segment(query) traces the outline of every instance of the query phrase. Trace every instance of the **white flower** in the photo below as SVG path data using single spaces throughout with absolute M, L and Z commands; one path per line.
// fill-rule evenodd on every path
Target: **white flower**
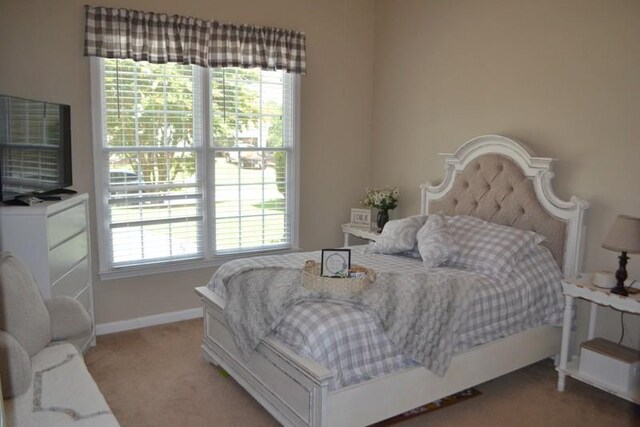
M 394 209 L 397 205 L 399 198 L 399 190 L 395 187 L 388 187 L 372 190 L 367 188 L 365 191 L 365 195 L 361 201 L 364 206 L 371 207 L 381 210 L 387 210 Z

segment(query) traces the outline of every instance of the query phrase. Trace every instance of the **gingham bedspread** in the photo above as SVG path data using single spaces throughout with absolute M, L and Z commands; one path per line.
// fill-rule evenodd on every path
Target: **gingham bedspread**
M 369 314 L 349 305 L 330 302 L 303 302 L 291 308 L 273 332 L 273 336 L 287 345 L 299 355 L 317 361 L 335 374 L 329 389 L 337 389 L 415 365 L 414 361 L 400 354 Z M 548 249 L 538 245 L 517 264 L 508 280 L 502 282 L 488 276 L 468 271 L 445 268 L 432 269 L 446 274 L 471 276 L 476 290 L 469 315 L 459 329 L 459 335 L 454 346 L 454 354 L 482 344 L 537 326 L 562 323 L 563 302 L 560 281 L 560 273 Z M 372 254 L 365 252 L 366 246 L 352 247 L 352 262 L 373 269 L 377 272 L 420 272 L 426 269 L 420 260 L 402 256 Z M 231 261 L 219 269 L 236 269 L 240 266 L 279 266 L 300 269 L 308 259 L 320 260 L 320 251 L 287 255 L 258 257 Z M 218 278 L 225 274 L 216 274 L 207 286 L 224 299 L 225 287 Z

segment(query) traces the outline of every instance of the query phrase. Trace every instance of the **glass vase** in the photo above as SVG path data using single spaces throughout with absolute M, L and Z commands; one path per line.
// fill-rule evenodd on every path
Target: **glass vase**
M 377 216 L 377 222 L 378 232 L 382 232 L 383 229 L 385 225 L 389 220 L 389 211 L 386 209 L 382 209 L 384 210 L 379 210 Z

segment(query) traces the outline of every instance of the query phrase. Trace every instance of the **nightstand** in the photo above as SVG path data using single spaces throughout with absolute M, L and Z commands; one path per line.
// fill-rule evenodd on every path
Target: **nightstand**
M 350 224 L 343 224 L 341 227 L 344 234 L 344 247 L 349 246 L 350 236 L 353 236 L 372 241 L 376 241 L 380 235 L 376 230 L 358 227 L 355 227 Z
M 588 332 L 588 341 L 594 337 L 596 324 L 597 310 L 598 305 L 607 306 L 619 311 L 640 314 L 640 294 L 633 294 L 625 297 L 610 293 L 608 289 L 599 288 L 591 283 L 592 274 L 584 273 L 562 280 L 562 286 L 565 299 L 565 304 L 560 361 L 558 368 L 558 391 L 564 391 L 565 387 L 566 375 L 640 405 L 640 394 L 634 393 L 628 393 L 617 389 L 611 385 L 581 375 L 579 369 L 579 356 L 569 361 L 569 351 L 574 304 L 574 298 L 580 298 L 591 302 Z

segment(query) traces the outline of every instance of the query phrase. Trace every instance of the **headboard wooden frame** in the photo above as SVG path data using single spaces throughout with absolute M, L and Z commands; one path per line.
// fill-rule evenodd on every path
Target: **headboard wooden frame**
M 483 201 L 485 211 L 458 212 L 454 207 L 457 200 L 450 192 L 454 187 L 458 191 L 469 186 L 468 182 L 456 185 L 456 180 L 460 175 L 469 176 L 473 171 L 464 173 L 467 166 L 471 164 L 479 171 L 482 163 L 496 165 L 496 155 L 500 156 L 500 161 L 507 159 L 516 164 L 524 176 L 519 178 L 530 188 L 527 179 L 532 182 L 533 191 L 529 191 L 530 196 L 519 195 L 519 204 L 525 203 L 536 210 L 540 207 L 548 216 L 538 214 L 531 220 L 512 225 L 521 228 L 531 229 L 544 235 L 551 244 L 556 259 L 561 266 L 564 276 L 570 276 L 580 271 L 584 247 L 585 213 L 589 206 L 588 202 L 575 196 L 566 202 L 555 195 L 551 183 L 554 176 L 552 169 L 553 158 L 536 157 L 526 146 L 512 139 L 496 135 L 478 136 L 465 143 L 452 154 L 441 154 L 445 162 L 445 176 L 441 183 L 436 185 L 428 182 L 421 185 L 422 198 L 421 209 L 422 214 L 436 211 L 451 215 L 464 213 L 498 223 L 505 223 L 505 219 L 492 221 L 497 210 L 520 209 L 524 215 L 525 210 L 520 206 L 514 206 L 516 197 L 503 197 L 495 203 L 496 212 L 491 212 L 492 206 Z M 564 224 L 564 233 L 555 233 L 549 225 L 558 221 L 562 223 L 556 225 L 560 227 Z M 491 182 L 484 182 L 487 192 L 491 190 Z M 505 165 L 513 170 L 512 165 Z M 562 238 L 564 234 L 564 241 L 557 241 Z M 500 164 L 500 170 L 505 166 Z M 511 186 L 510 191 L 515 191 Z

